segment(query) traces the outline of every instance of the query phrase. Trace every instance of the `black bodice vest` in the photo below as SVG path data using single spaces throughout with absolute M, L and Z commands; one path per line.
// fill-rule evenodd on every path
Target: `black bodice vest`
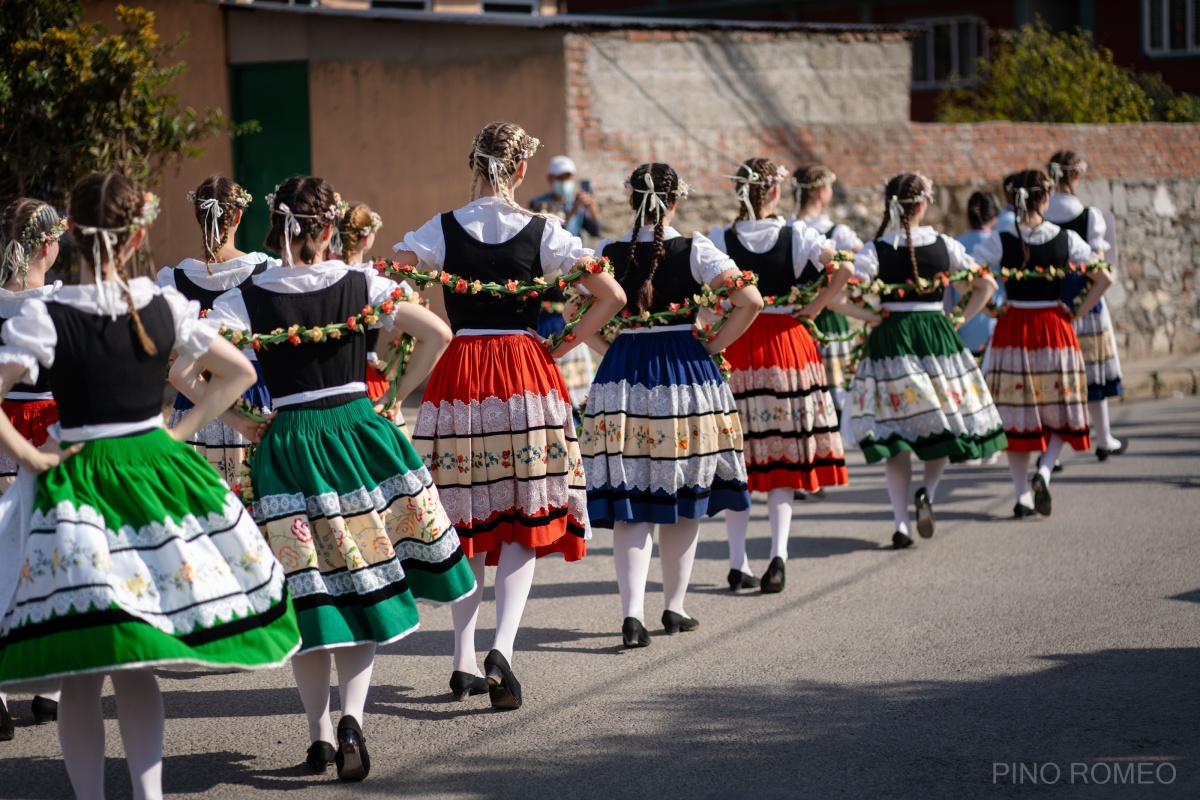
M 162 413 L 169 356 L 175 344 L 174 321 L 166 299 L 157 294 L 146 306 L 138 310 L 141 323 L 158 351 L 152 356 L 143 351 L 131 315 L 119 314 L 114 321 L 108 314 L 94 314 L 50 299 L 46 305 L 57 336 L 54 364 L 47 370 L 50 384 L 63 428 L 74 428 L 86 425 L 139 422 Z
M 1068 230 L 1060 225 L 1060 231 L 1053 239 L 1038 245 L 1028 244 L 1029 254 L 1025 269 L 1035 269 L 1039 267 L 1068 267 L 1070 251 Z M 1062 291 L 1062 278 L 1046 279 L 1031 279 L 1006 281 L 1005 290 L 1008 299 L 1019 301 L 1054 301 L 1060 298 Z M 1005 231 L 1000 233 L 1002 248 L 1001 267 L 1016 270 L 1021 270 L 1024 259 L 1021 241 L 1015 233 Z
M 174 277 L 177 290 L 187 298 L 198 302 L 203 310 L 211 310 L 217 298 L 227 290 L 220 289 L 214 290 L 205 288 L 195 283 L 181 270 L 174 271 Z M 234 288 L 245 289 L 251 285 L 253 276 L 261 273 L 268 267 L 265 261 L 256 265 L 248 276 Z
M 257 355 L 264 382 L 273 398 L 336 387 L 365 380 L 367 343 L 365 335 L 346 332 L 340 339 L 294 345 L 284 343 L 262 348 Z M 368 299 L 367 275 L 352 269 L 331 286 L 311 292 L 297 293 L 272 292 L 253 283 L 241 291 L 253 332 L 267 332 L 296 325 L 309 328 L 343 321 L 360 313 Z M 287 406 L 297 408 L 339 405 L 366 394 L 346 393 L 322 400 Z
M 1090 209 L 1085 207 L 1081 213 L 1074 218 L 1068 221 L 1056 223 L 1062 229 L 1073 231 L 1082 239 L 1086 242 L 1089 241 L 1088 230 L 1090 219 Z
M 795 285 L 809 282 L 820 274 L 811 264 L 807 264 L 799 280 L 795 275 L 792 249 L 793 231 L 791 225 L 784 225 L 780 230 L 778 240 L 771 249 L 763 253 L 756 253 L 743 246 L 733 226 L 724 230 L 724 241 L 727 255 L 731 257 L 740 269 L 754 272 L 758 277 L 758 288 L 763 296 L 787 295 Z
M 541 243 L 547 220 L 537 215 L 515 236 L 505 242 L 490 244 L 475 239 L 464 229 L 451 212 L 441 214 L 441 223 L 446 249 L 444 269 L 469 281 L 504 283 L 511 279 L 524 283 L 532 283 L 534 278 L 542 276 Z M 447 284 L 443 289 L 447 314 L 452 330 L 456 332 L 464 328 L 486 328 L 504 330 L 536 330 L 542 298 L 518 299 L 512 296 L 495 297 L 487 293 L 472 294 L 455 292 L 453 286 Z
M 898 284 L 913 280 L 912 262 L 907 245 L 901 243 L 895 247 L 881 239 L 876 239 L 875 244 L 879 265 L 878 277 L 885 283 Z M 932 280 L 941 274 L 949 272 L 950 262 L 949 249 L 939 235 L 933 243 L 914 247 L 919 277 Z M 945 288 L 939 283 L 935 288 L 923 293 L 913 290 L 905 291 L 903 298 L 893 293 L 880 298 L 884 303 L 942 302 Z
M 704 287 L 692 277 L 690 262 L 692 238 L 680 236 L 663 241 L 665 253 L 652 280 L 653 296 L 649 310 L 652 314 L 667 311 L 671 304 L 688 301 Z M 637 242 L 636 261 L 631 271 L 629 267 L 629 257 L 632 247 L 631 242 L 615 242 L 607 245 L 602 254 L 610 259 L 614 267 L 616 277 L 627 297 L 625 309 L 638 315 L 637 297 L 652 268 L 654 254 L 654 242 Z M 683 324 L 695 320 L 695 310 L 687 318 L 669 324 Z

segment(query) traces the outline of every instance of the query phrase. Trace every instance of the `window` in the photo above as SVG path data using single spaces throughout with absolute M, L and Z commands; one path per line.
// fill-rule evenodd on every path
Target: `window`
M 924 25 L 928 29 L 913 40 L 913 61 L 912 86 L 916 89 L 930 89 L 974 84 L 977 77 L 978 59 L 987 54 L 987 21 L 978 17 L 951 17 L 943 18 L 908 20 L 912 24 Z
M 494 2 L 486 1 L 482 3 L 482 11 L 485 13 L 510 13 L 530 15 L 535 15 L 538 13 L 537 0 L 504 0 L 500 2 Z
M 1200 54 L 1200 0 L 1143 0 L 1144 50 L 1151 55 Z

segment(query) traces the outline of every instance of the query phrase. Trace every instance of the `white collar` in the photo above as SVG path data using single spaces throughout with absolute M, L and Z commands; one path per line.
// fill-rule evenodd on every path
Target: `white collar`
M 783 218 L 777 217 L 770 217 L 766 218 L 753 220 L 744 220 L 733 223 L 731 227 L 740 232 L 752 233 L 765 230 L 770 230 L 777 231 L 785 226 L 786 222 Z
M 653 241 L 654 237 L 654 225 L 645 225 L 638 229 L 638 242 L 645 242 Z M 663 227 L 663 236 L 664 240 L 673 239 L 681 235 L 673 226 L 668 225 Z M 623 242 L 630 242 L 632 237 L 632 231 L 627 231 L 616 241 Z
M 1087 209 L 1077 196 L 1065 193 L 1057 193 L 1050 196 L 1047 214 L 1060 217 L 1065 221 L 1068 215 L 1072 220 Z
M 0 300 L 21 300 L 33 298 L 41 298 L 54 294 L 63 287 L 62 281 L 55 281 L 51 284 L 47 284 L 40 287 L 28 288 L 23 290 L 11 291 L 0 288 Z
M 100 284 L 92 283 L 64 286 L 53 295 L 53 301 L 65 304 L 86 312 L 96 314 L 107 314 L 114 309 L 118 314 L 128 313 L 123 287 L 117 281 L 105 280 Z M 160 293 L 160 288 L 151 279 L 144 277 L 132 278 L 128 283 L 130 295 L 136 308 L 142 308 L 155 296 Z M 100 299 L 103 291 L 103 305 Z
M 826 212 L 822 212 L 819 214 L 813 214 L 805 215 L 801 220 L 805 225 L 816 229 L 823 234 L 828 229 L 833 226 L 832 220 Z
M 287 266 L 282 264 L 270 266 L 259 275 L 264 278 L 276 278 L 288 275 L 297 276 L 309 274 L 317 274 L 334 271 L 352 269 L 361 270 L 365 265 L 357 265 L 353 267 L 336 258 L 308 265 Z
M 192 258 L 186 258 L 175 268 L 187 272 L 194 272 L 199 274 L 208 275 L 210 266 L 212 274 L 248 267 L 252 267 L 271 260 L 264 252 L 252 252 L 224 262 L 214 262 L 209 265 L 200 260 Z
M 937 231 L 930 226 L 924 225 L 910 229 L 912 243 L 916 246 L 929 244 L 936 240 L 938 235 Z M 898 247 L 904 240 L 905 235 L 903 228 L 891 228 L 877 239 L 888 243 L 894 247 Z

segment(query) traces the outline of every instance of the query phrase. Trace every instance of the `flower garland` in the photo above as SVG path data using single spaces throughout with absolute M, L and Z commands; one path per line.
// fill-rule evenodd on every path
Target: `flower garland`
M 243 349 L 249 348 L 258 351 L 265 347 L 286 343 L 296 346 L 306 343 L 319 343 L 329 339 L 338 340 L 345 333 L 363 332 L 368 327 L 377 323 L 381 316 L 392 314 L 397 302 L 420 303 L 419 296 L 406 294 L 400 286 L 391 292 L 388 299 L 376 305 L 366 305 L 359 314 L 350 316 L 346 321 L 320 326 L 307 327 L 299 325 L 292 325 L 286 329 L 278 328 L 266 334 L 258 334 L 245 330 L 235 330 L 222 325 L 218 332 L 233 344 Z
M 232 199 L 228 202 L 220 202 L 220 205 L 231 205 L 244 210 L 251 204 L 253 197 L 247 190 L 240 186 L 237 186 Z M 209 198 L 198 198 L 196 190 L 189 190 L 186 194 L 186 200 L 190 203 L 194 205 Z
M 1065 267 L 1037 267 L 1021 269 L 1015 269 L 1004 267 L 999 268 L 999 276 L 1001 280 L 1008 281 L 1039 280 L 1056 280 L 1064 278 L 1072 274 L 1084 274 L 1112 270 L 1112 265 L 1105 261 L 1101 260 L 1088 264 L 1071 262 Z

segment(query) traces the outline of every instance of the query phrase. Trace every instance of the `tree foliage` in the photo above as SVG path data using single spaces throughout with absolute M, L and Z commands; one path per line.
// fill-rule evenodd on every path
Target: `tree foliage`
M 979 60 L 980 81 L 974 86 L 949 89 L 939 99 L 939 119 L 948 122 L 968 122 L 1002 120 L 1054 123 L 1126 123 L 1152 121 L 1200 121 L 1200 104 L 1195 97 L 1174 93 L 1158 75 L 1143 75 L 1115 64 L 1111 50 L 1096 46 L 1089 31 L 1055 32 L 1041 20 L 1014 30 L 996 31 L 989 56 Z
M 116 9 L 123 30 L 110 34 L 102 24 L 84 21 L 82 4 L 60 0 L 23 0 L 5 3 L 0 20 L 0 198 L 31 194 L 61 206 L 75 180 L 91 171 L 116 170 L 152 186 L 171 162 L 203 153 L 200 143 L 227 125 L 220 110 L 183 108 L 170 84 L 187 68 L 184 62 L 172 63 L 172 55 L 185 37 L 163 43 L 155 31 L 153 12 L 121 5 Z

